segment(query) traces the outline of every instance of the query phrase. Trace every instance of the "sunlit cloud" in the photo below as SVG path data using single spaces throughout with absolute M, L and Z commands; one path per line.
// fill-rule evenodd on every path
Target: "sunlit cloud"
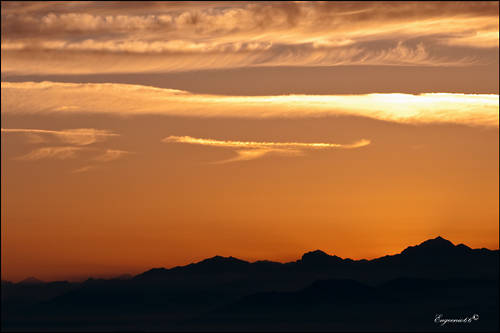
M 272 149 L 262 148 L 260 149 L 238 150 L 234 150 L 237 156 L 224 160 L 213 162 L 211 163 L 216 164 L 223 164 L 232 162 L 253 160 L 264 156 L 270 154 L 284 155 L 289 156 L 295 156 L 304 154 L 300 151 L 289 149 Z
M 235 157 L 219 161 L 212 162 L 212 164 L 222 164 L 240 161 L 246 161 L 256 159 L 262 157 L 266 155 L 294 156 L 300 156 L 305 154 L 302 150 L 298 150 L 287 148 L 283 149 L 271 148 L 256 148 L 258 149 L 238 150 L 233 151 L 238 155 Z
M 83 147 L 73 146 L 64 146 L 62 147 L 45 147 L 36 149 L 24 155 L 17 157 L 16 160 L 31 161 L 35 161 L 43 159 L 59 159 L 57 160 L 75 159 L 79 152 L 85 151 L 89 152 L 101 151 L 101 149 Z M 106 149 L 101 153 L 90 160 L 100 163 L 114 161 L 130 153 L 129 151 L 110 149 Z M 75 169 L 70 173 L 80 173 L 95 169 L 99 167 L 99 164 L 91 164 Z
M 364 139 L 352 144 L 320 143 L 311 143 L 289 142 L 264 142 L 220 140 L 197 138 L 189 136 L 170 136 L 163 139 L 162 142 L 170 142 L 194 144 L 220 147 L 243 148 L 282 148 L 313 149 L 343 148 L 356 148 L 368 145 L 371 141 Z
M 121 150 L 108 149 L 104 151 L 104 153 L 94 158 L 96 161 L 107 162 L 119 159 L 125 155 L 130 154 L 130 152 Z
M 131 45 L 119 44 L 123 52 L 110 51 L 115 47 L 109 44 L 102 46 L 94 45 L 95 51 L 56 50 L 49 48 L 45 50 L 6 49 L 2 50 L 2 71 L 14 75 L 36 74 L 34 75 L 51 74 L 138 73 L 150 73 L 249 67 L 312 66 L 380 65 L 385 66 L 465 66 L 495 63 L 495 54 L 482 60 L 472 53 L 466 57 L 447 51 L 444 55 L 432 53 L 424 43 L 416 45 L 407 45 L 400 42 L 391 46 L 374 48 L 362 45 L 356 45 L 333 47 L 317 47 L 318 42 L 290 46 L 274 45 L 266 49 L 248 51 L 234 46 L 216 46 L 220 50 L 237 48 L 238 51 L 231 52 L 221 51 L 205 53 L 201 52 L 183 51 L 165 54 L 158 51 L 152 52 L 127 52 Z M 156 49 L 157 45 L 153 46 L 143 45 L 144 49 Z M 323 45 L 335 42 L 323 41 Z M 33 57 L 37 59 L 36 63 L 32 62 Z M 447 41 L 445 45 L 453 45 Z
M 418 95 L 397 93 L 352 95 L 287 95 L 265 96 L 231 96 L 196 94 L 179 90 L 157 88 L 146 86 L 108 83 L 102 84 L 87 84 L 44 82 L 2 82 L 1 97 L 2 114 L 48 114 L 99 113 L 121 115 L 161 115 L 191 117 L 271 118 L 288 118 L 338 116 L 354 116 L 407 124 L 424 124 L 441 123 L 481 126 L 498 127 L 499 117 L 499 95 L 493 94 L 427 93 Z M 60 106 L 65 104 L 70 99 L 74 108 L 61 110 Z
M 1 133 L 20 133 L 28 137 L 30 143 L 35 144 L 47 143 L 47 137 L 53 137 L 62 142 L 73 146 L 53 146 L 38 148 L 24 155 L 16 157 L 17 160 L 30 161 L 35 161 L 43 159 L 54 159 L 63 160 L 76 158 L 78 154 L 83 151 L 97 153 L 91 160 L 97 163 L 103 163 L 117 160 L 130 153 L 129 151 L 114 149 L 104 149 L 92 147 L 85 147 L 97 142 L 104 141 L 107 137 L 119 135 L 107 130 L 101 130 L 89 128 L 60 130 L 30 129 L 2 128 Z M 72 171 L 72 173 L 80 173 L 95 169 L 99 166 L 95 164 L 78 168 Z
M 83 173 L 98 168 L 98 166 L 96 165 L 89 165 L 85 166 L 72 170 L 71 173 Z
M 215 162 L 216 163 L 223 163 L 256 159 L 269 154 L 287 155 L 292 156 L 301 155 L 306 150 L 335 149 L 351 149 L 363 147 L 371 144 L 370 140 L 363 139 L 351 144 L 321 143 L 280 142 L 265 142 L 243 141 L 220 140 L 210 139 L 196 138 L 189 136 L 170 136 L 163 139 L 162 142 L 169 143 L 182 143 L 218 147 L 233 148 L 239 156 L 226 160 Z
M 2 52 L 2 71 L 14 74 L 75 74 L 144 72 L 149 73 L 248 67 L 313 66 L 375 65 L 394 66 L 466 66 L 491 63 L 495 60 L 482 61 L 472 54 L 468 56 L 456 56 L 453 52 L 444 55 L 431 53 L 423 42 L 416 45 L 406 45 L 400 41 L 394 45 L 374 48 L 361 44 L 342 46 L 340 41 L 338 47 L 327 46 L 338 42 L 327 40 L 289 46 L 269 43 L 253 45 L 233 45 L 193 46 L 189 49 L 172 52 L 166 51 L 174 46 L 160 42 L 156 44 L 143 43 L 139 48 L 136 42 L 122 43 L 85 42 L 61 49 L 51 44 L 42 50 L 31 50 L 29 42 L 24 46 L 20 44 L 6 44 Z M 32 62 L 33 57 L 37 58 L 37 63 Z
M 17 159 L 21 160 L 32 161 L 49 158 L 54 159 L 64 160 L 66 159 L 75 158 L 78 152 L 82 150 L 82 147 L 66 146 L 61 147 L 45 147 L 34 150 L 25 155 L 19 156 Z
M 294 2 L 275 4 L 238 2 L 230 4 L 204 4 L 192 3 L 174 6 L 145 4 L 140 8 L 110 3 L 106 7 L 96 4 L 76 6 L 69 4 L 49 4 L 37 7 L 30 5 L 2 5 L 2 73 L 27 74 L 64 74 L 185 71 L 207 69 L 266 66 L 408 65 L 429 66 L 459 66 L 487 63 L 497 59 L 498 43 L 498 2 L 454 3 L 397 3 L 357 2 L 353 3 L 319 2 Z M 471 56 L 465 58 L 456 54 L 456 47 L 469 47 Z M 419 38 L 420 44 L 413 43 L 414 38 Z M 485 58 L 484 50 L 491 50 Z M 392 45 L 387 45 L 387 40 L 393 41 Z
M 114 161 L 121 158 L 126 155 L 131 153 L 132 152 L 122 150 L 110 149 L 105 149 L 104 152 L 96 156 L 92 159 L 94 161 L 103 163 L 107 162 Z M 80 168 L 75 169 L 70 173 L 81 173 L 96 169 L 100 167 L 99 165 L 95 164 L 90 164 L 92 165 L 87 165 Z
M 103 141 L 108 137 L 117 136 L 119 135 L 111 132 L 112 131 L 89 128 L 58 130 L 28 129 L 20 129 L 2 128 L 1 133 L 21 133 L 27 135 L 32 143 L 40 143 L 48 141 L 42 136 L 46 135 L 54 137 L 60 141 L 69 144 L 81 146 L 89 145 L 98 142 Z

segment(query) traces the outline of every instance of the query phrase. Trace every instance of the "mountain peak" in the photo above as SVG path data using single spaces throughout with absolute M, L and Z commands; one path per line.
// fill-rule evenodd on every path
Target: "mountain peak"
M 450 241 L 445 239 L 440 236 L 437 237 L 433 239 L 430 239 L 425 241 L 419 245 L 417 246 L 424 246 L 443 247 L 454 247 L 454 244 Z
M 234 257 L 233 256 L 225 257 L 218 255 L 215 256 L 204 260 L 198 263 L 249 263 L 245 261 Z
M 310 251 L 308 252 L 303 254 L 302 259 L 302 260 L 306 260 L 312 258 L 322 258 L 331 257 L 326 253 L 318 249 L 319 250 Z
M 314 266 L 320 266 L 332 264 L 335 264 L 343 261 L 343 259 L 338 257 L 334 255 L 330 255 L 320 250 L 314 250 L 316 251 L 311 251 L 304 254 L 303 255 L 300 261 L 300 262 L 309 266 L 311 265 Z
M 444 251 L 447 252 L 453 250 L 457 248 L 451 241 L 447 240 L 440 236 L 432 239 L 429 239 L 419 244 L 419 245 L 407 247 L 401 254 L 406 254 L 427 253 L 429 254 L 434 253 L 439 253 Z
M 29 277 L 19 282 L 21 284 L 43 284 L 44 282 L 40 280 L 35 278 L 36 277 Z

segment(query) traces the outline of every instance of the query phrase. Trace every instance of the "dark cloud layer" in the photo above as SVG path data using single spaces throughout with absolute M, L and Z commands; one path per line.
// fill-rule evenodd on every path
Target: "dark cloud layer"
M 265 66 L 412 65 L 417 66 L 466 66 L 498 62 L 498 2 L 401 2 L 397 3 L 373 2 L 335 2 L 221 3 L 190 2 L 186 3 L 143 2 L 139 3 L 93 2 L 86 3 L 73 2 L 69 3 L 2 3 L 2 72 L 25 74 L 82 74 L 122 72 L 165 72 L 207 69 Z M 38 59 L 36 68 L 28 63 L 33 57 Z M 461 54 L 464 48 L 468 50 L 466 57 Z

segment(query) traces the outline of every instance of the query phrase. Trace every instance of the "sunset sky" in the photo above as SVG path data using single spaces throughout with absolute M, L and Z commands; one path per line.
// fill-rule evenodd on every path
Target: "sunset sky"
M 498 249 L 499 243 L 499 2 L 158 2 L 2 2 L 1 69 L 1 279 L 17 281 L 32 275 L 43 280 L 72 279 L 142 272 L 153 267 L 172 267 L 218 255 L 250 260 L 291 261 L 314 249 L 352 259 L 371 258 L 400 252 L 406 247 L 439 235 L 457 244 Z

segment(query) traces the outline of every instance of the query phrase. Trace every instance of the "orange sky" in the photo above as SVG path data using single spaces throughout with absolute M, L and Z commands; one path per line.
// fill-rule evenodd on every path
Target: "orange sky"
M 176 3 L 104 4 L 71 2 L 63 4 L 2 2 L 2 147 L 2 279 L 18 281 L 30 275 L 47 280 L 141 272 L 150 268 L 181 265 L 216 255 L 233 256 L 248 260 L 297 260 L 306 251 L 320 249 L 331 254 L 356 259 L 388 255 L 437 235 L 474 247 L 498 248 L 499 191 L 498 2 L 354 3 Z

